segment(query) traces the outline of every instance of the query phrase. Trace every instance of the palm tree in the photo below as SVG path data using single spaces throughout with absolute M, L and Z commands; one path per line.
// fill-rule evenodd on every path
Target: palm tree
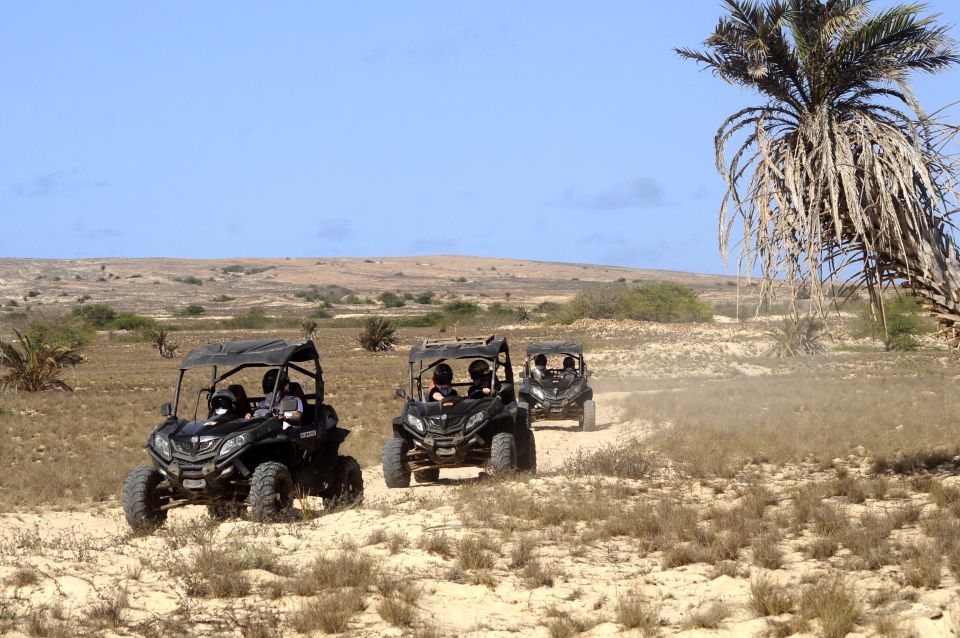
M 873 13 L 870 0 L 725 0 L 726 13 L 701 50 L 676 49 L 681 56 L 698 62 L 729 83 L 758 90 L 766 99 L 766 104 L 743 109 L 722 123 L 715 140 L 717 166 L 728 187 L 720 210 L 720 244 L 725 260 L 739 219 L 740 273 L 758 270 L 762 273 L 762 300 L 768 297 L 776 280 L 785 279 L 794 298 L 806 285 L 820 313 L 827 283 L 855 269 L 848 291 L 865 285 L 882 318 L 881 290 L 896 281 L 921 298 L 954 346 L 960 345 L 960 258 L 949 217 L 958 210 L 956 158 L 950 153 L 959 128 L 943 121 L 940 114 L 927 115 L 912 94 L 908 79 L 912 72 L 936 73 L 960 61 L 946 27 L 936 24 L 938 15 L 922 17 L 923 5 L 907 4 Z
M 34 392 L 54 389 L 59 390 L 72 391 L 72 388 L 59 378 L 64 367 L 76 365 L 84 361 L 82 354 L 75 348 L 63 345 L 56 345 L 48 341 L 40 334 L 25 334 L 15 330 L 18 344 L 0 340 L 0 365 L 8 369 L 8 373 L 0 378 L 0 388 L 4 388 Z

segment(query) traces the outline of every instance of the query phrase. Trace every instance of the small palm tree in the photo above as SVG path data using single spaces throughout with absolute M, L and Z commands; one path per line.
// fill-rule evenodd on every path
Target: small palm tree
M 8 370 L 7 374 L 0 378 L 0 387 L 13 390 L 34 392 L 54 389 L 68 391 L 72 391 L 71 387 L 59 378 L 64 368 L 82 363 L 84 358 L 78 349 L 69 346 L 52 344 L 39 334 L 24 334 L 15 330 L 17 343 L 0 340 L 0 364 Z
M 796 292 L 809 290 L 816 308 L 823 312 L 824 284 L 854 267 L 860 271 L 853 285 L 865 285 L 882 318 L 881 289 L 892 281 L 904 281 L 938 320 L 951 343 L 960 344 L 960 257 L 948 217 L 957 210 L 957 171 L 951 148 L 959 128 L 925 113 L 912 94 L 908 79 L 912 72 L 938 73 L 960 61 L 953 41 L 934 16 L 921 17 L 922 5 L 906 4 L 872 13 L 870 0 L 724 0 L 726 12 L 702 51 L 677 49 L 681 56 L 698 62 L 729 83 L 757 90 L 767 103 L 741 110 L 722 123 L 715 140 L 717 166 L 728 186 L 720 211 L 721 251 L 726 259 L 732 236 L 740 235 L 740 271 L 762 270 L 764 299 L 777 279 L 785 278 L 796 299 Z M 734 232 L 738 216 L 743 235 Z
M 783 320 L 782 324 L 766 334 L 773 339 L 774 343 L 771 354 L 779 357 L 821 354 L 828 349 L 821 341 L 826 327 L 825 323 L 817 317 L 788 317 Z
M 361 346 L 366 350 L 373 352 L 390 351 L 395 349 L 398 339 L 396 327 L 389 319 L 378 317 L 368 317 L 364 322 L 363 327 L 358 337 Z

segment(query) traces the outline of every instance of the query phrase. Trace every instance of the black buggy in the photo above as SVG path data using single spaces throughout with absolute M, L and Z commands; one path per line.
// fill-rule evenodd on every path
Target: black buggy
M 531 422 L 542 420 L 577 420 L 582 430 L 590 430 L 596 425 L 596 408 L 593 399 L 593 391 L 588 382 L 588 373 L 581 344 L 570 341 L 549 341 L 527 345 L 526 351 L 527 359 L 520 389 L 520 401 L 528 405 Z M 545 361 L 550 358 L 556 360 L 561 358 L 570 365 L 563 367 L 536 366 L 536 360 Z
M 495 474 L 508 474 L 518 470 L 535 472 L 536 468 L 536 452 L 534 436 L 529 427 L 527 412 L 516 401 L 513 372 L 507 341 L 504 337 L 487 336 L 438 340 L 426 340 L 412 348 L 409 357 L 409 391 L 397 389 L 397 395 L 405 400 L 401 415 L 393 420 L 393 438 L 386 441 L 383 451 L 383 468 L 386 485 L 391 488 L 410 486 L 411 472 L 418 482 L 437 481 L 442 468 L 489 466 Z M 470 370 L 487 369 L 488 391 L 476 390 L 471 393 L 469 389 L 477 387 L 469 382 L 450 382 L 458 396 L 449 396 L 438 401 L 433 399 L 431 381 L 437 366 L 472 360 Z
M 153 528 L 165 522 L 169 508 L 193 504 L 206 504 L 211 517 L 224 519 L 248 506 L 255 520 L 271 519 L 291 505 L 294 493 L 322 497 L 327 508 L 362 499 L 363 484 L 360 467 L 353 458 L 339 455 L 339 447 L 350 432 L 338 427 L 338 416 L 332 407 L 324 403 L 324 380 L 318 352 L 312 341 L 292 343 L 277 338 L 206 345 L 190 352 L 181 364 L 173 403 L 160 406 L 165 420 L 154 430 L 145 446 L 154 467 L 138 467 L 130 473 L 123 487 L 123 509 L 128 523 L 135 528 Z M 178 417 L 185 373 L 196 368 L 211 368 L 210 380 L 198 392 L 191 418 Z M 264 394 L 272 398 L 256 410 L 258 397 L 249 396 L 234 375 L 248 368 L 271 369 L 264 377 Z M 293 370 L 314 383 L 313 394 L 307 398 L 300 384 L 286 377 Z M 292 425 L 298 406 L 299 397 L 304 408 L 298 424 Z M 283 383 L 288 383 L 287 395 L 281 400 L 276 399 Z

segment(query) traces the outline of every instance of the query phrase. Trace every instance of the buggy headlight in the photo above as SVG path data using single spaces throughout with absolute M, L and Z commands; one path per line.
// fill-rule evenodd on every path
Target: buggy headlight
M 541 387 L 535 386 L 531 386 L 530 392 L 534 397 L 538 399 L 543 400 L 545 395 Z
M 483 411 L 470 417 L 466 422 L 465 429 L 469 430 L 479 425 L 487 419 L 486 415 Z
M 425 432 L 424 422 L 418 417 L 412 414 L 408 414 L 406 417 L 407 424 L 411 426 L 414 430 L 421 434 Z
M 249 437 L 249 433 L 245 433 L 233 437 L 226 440 L 222 445 L 218 456 L 221 457 L 229 455 L 242 447 L 247 443 Z
M 155 434 L 152 441 L 153 448 L 166 460 L 171 460 L 172 457 L 170 443 L 167 437 L 160 434 Z

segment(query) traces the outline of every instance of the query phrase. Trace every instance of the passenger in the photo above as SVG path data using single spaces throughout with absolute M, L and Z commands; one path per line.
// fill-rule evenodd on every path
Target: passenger
M 289 425 L 299 424 L 304 410 L 303 403 L 301 399 L 290 392 L 290 384 L 286 374 L 277 369 L 270 369 L 263 375 L 262 388 L 265 396 L 255 407 L 252 415 L 247 414 L 247 418 L 255 417 L 260 418 L 269 416 L 272 409 L 276 410 L 283 399 L 288 398 L 294 398 L 297 403 L 297 410 L 280 414 L 280 419 Z M 275 386 L 277 388 L 275 401 L 273 391 Z
M 548 377 L 549 374 L 546 368 L 547 362 L 547 357 L 543 354 L 538 354 L 534 359 L 534 367 L 532 374 L 535 380 L 542 380 Z
M 563 359 L 563 369 L 560 376 L 565 380 L 573 380 L 578 377 L 578 373 L 576 369 L 576 364 L 574 358 L 570 356 L 568 356 Z
M 468 392 L 468 398 L 482 398 L 487 395 L 491 395 L 492 375 L 489 364 L 486 360 L 479 359 L 472 362 L 469 366 L 468 370 L 472 382 Z
M 452 386 L 453 376 L 453 372 L 451 367 L 445 363 L 440 363 L 435 367 L 428 394 L 429 399 L 433 401 L 441 401 L 445 398 L 457 396 L 457 390 Z

